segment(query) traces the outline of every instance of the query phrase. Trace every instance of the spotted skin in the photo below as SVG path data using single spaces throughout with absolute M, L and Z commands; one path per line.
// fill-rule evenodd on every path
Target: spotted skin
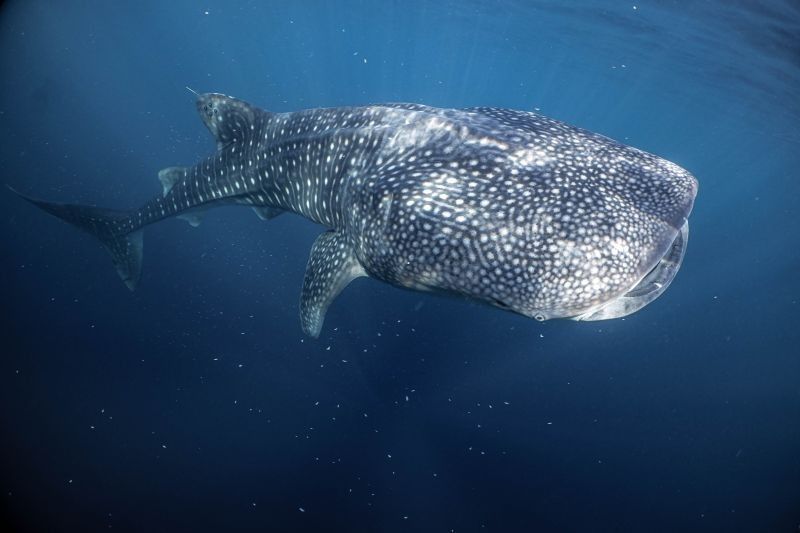
M 367 274 L 355 255 L 347 238 L 342 232 L 328 231 L 319 236 L 312 247 L 304 278 L 300 306 L 301 321 L 305 332 L 312 337 L 319 336 L 328 306 L 353 279 Z
M 540 320 L 563 317 L 585 320 L 612 318 L 634 312 L 663 292 L 679 268 L 688 238 L 688 219 L 697 190 L 697 181 L 686 170 L 659 157 L 535 113 L 492 108 L 440 109 L 412 103 L 308 110 L 281 114 L 269 113 L 240 100 L 216 93 L 198 96 L 197 111 L 217 141 L 217 152 L 193 167 L 169 167 L 159 174 L 164 193 L 132 212 L 110 214 L 91 208 L 30 201 L 102 239 L 117 264 L 127 265 L 122 277 L 134 287 L 141 264 L 141 227 L 175 215 L 197 225 L 201 212 L 221 204 L 251 205 L 264 220 L 288 211 L 308 218 L 328 228 L 313 245 L 301 297 L 301 321 L 306 334 L 319 336 L 327 307 L 351 280 L 363 274 L 401 287 L 461 295 Z

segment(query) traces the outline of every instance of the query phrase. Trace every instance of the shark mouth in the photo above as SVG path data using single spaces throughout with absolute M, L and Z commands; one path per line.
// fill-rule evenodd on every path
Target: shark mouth
M 624 317 L 637 311 L 654 300 L 664 292 L 673 280 L 681 265 L 685 253 L 688 240 L 688 222 L 685 222 L 672 243 L 658 263 L 629 291 L 618 297 L 571 318 L 578 321 L 596 321 Z

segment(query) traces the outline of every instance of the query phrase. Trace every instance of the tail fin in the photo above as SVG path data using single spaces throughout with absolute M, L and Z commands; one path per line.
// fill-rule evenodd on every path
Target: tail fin
M 128 218 L 128 212 L 87 206 L 51 203 L 33 199 L 11 189 L 15 193 L 30 203 L 88 233 L 99 239 L 107 251 L 111 254 L 113 262 L 122 280 L 130 290 L 134 290 L 139 280 L 141 273 L 143 241 L 141 229 L 130 232 L 126 223 Z

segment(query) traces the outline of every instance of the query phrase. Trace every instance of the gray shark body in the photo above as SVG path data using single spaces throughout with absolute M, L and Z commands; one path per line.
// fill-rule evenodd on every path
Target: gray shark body
M 193 167 L 170 167 L 159 172 L 164 192 L 137 210 L 125 212 L 28 200 L 99 238 L 111 254 L 120 276 L 132 290 L 139 280 L 142 258 L 142 227 L 176 215 L 196 225 L 203 211 L 222 204 L 250 205 L 265 220 L 289 210 L 328 228 L 313 244 L 304 279 L 300 308 L 303 331 L 318 337 L 328 305 L 353 278 L 366 275 L 405 288 L 461 295 L 540 320 L 555 318 L 596 320 L 629 315 L 660 295 L 678 271 L 688 239 L 688 218 L 697 190 L 697 182 L 688 172 L 669 161 L 534 113 L 491 108 L 439 109 L 411 103 L 270 113 L 235 98 L 207 93 L 198 97 L 198 111 L 217 142 L 217 152 Z

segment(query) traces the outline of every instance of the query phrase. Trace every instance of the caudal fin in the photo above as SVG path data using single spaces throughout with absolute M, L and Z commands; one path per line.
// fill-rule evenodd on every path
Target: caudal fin
M 141 272 L 143 242 L 141 229 L 130 231 L 128 222 L 129 214 L 125 211 L 113 210 L 80 205 L 74 205 L 45 202 L 31 198 L 11 189 L 15 193 L 30 203 L 51 214 L 96 237 L 111 255 L 114 264 L 122 280 L 130 290 L 134 290 L 140 278 Z

